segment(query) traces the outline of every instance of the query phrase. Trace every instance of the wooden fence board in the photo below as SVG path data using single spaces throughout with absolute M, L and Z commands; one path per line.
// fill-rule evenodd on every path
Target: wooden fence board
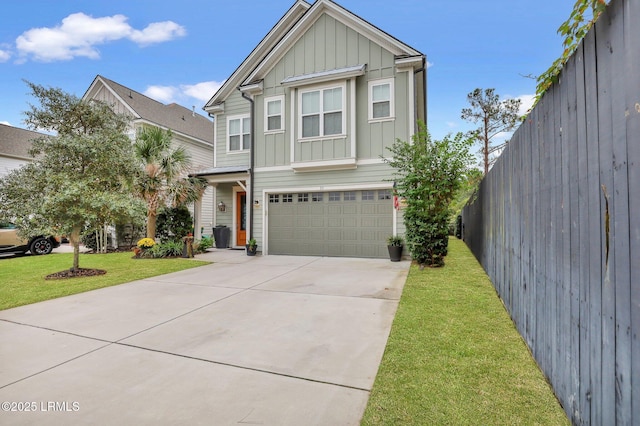
M 621 3 L 615 3 L 608 10 L 610 21 L 610 46 L 612 118 L 612 174 L 614 191 L 611 197 L 614 212 L 611 217 L 611 230 L 613 250 L 612 277 L 615 305 L 614 309 L 615 315 L 615 358 L 616 420 L 617 424 L 624 424 L 624 419 L 631 419 L 631 345 L 630 332 L 631 324 L 629 304 L 631 286 L 629 272 L 630 259 L 629 254 L 629 195 L 627 165 L 626 101 L 625 78 L 626 70 L 624 32 L 624 12 Z
M 631 283 L 629 305 L 631 319 L 631 384 L 632 396 L 631 400 L 632 410 L 630 424 L 637 424 L 640 420 L 640 367 L 640 341 L 638 337 L 640 333 L 640 187 L 640 144 L 637 139 L 640 134 L 640 54 L 640 26 L 638 26 L 638 17 L 640 17 L 640 1 L 626 1 L 624 5 L 625 72 L 624 76 L 626 96 L 626 103 L 628 114 L 626 122 L 627 144 L 628 183 L 630 227 L 629 255 L 630 259 L 629 272 Z
M 571 414 L 573 424 L 581 424 L 583 419 L 589 420 L 591 416 L 591 373 L 589 345 L 592 336 L 590 324 L 593 319 L 590 308 L 589 263 L 590 238 L 589 224 L 588 169 L 588 155 L 587 146 L 585 76 L 584 49 L 584 43 L 582 43 L 575 55 L 576 69 L 576 116 L 578 175 L 577 179 L 578 187 L 576 191 L 578 195 L 578 210 L 574 216 L 579 225 L 579 236 L 578 257 L 579 261 L 578 284 L 580 288 L 580 297 L 579 376 L 579 411 Z
M 563 248 L 562 281 L 564 288 L 564 299 L 568 301 L 570 308 L 568 312 L 568 329 L 561 332 L 565 339 L 563 345 L 567 346 L 562 363 L 567 366 L 564 380 L 566 381 L 568 399 L 571 403 L 571 407 L 565 407 L 572 416 L 580 412 L 580 388 L 579 384 L 580 354 L 579 348 L 580 332 L 571 332 L 580 328 L 580 288 L 579 284 L 580 264 L 580 239 L 578 223 L 579 210 L 578 171 L 577 97 L 576 74 L 576 57 L 574 56 L 567 64 L 563 72 L 566 85 L 565 95 L 562 107 L 563 139 L 563 172 L 562 197 L 564 201 L 563 230 L 565 236 Z
M 601 295 L 602 291 L 601 282 L 601 250 L 602 244 L 600 239 L 601 221 L 600 204 L 601 194 L 599 174 L 598 105 L 598 85 L 596 65 L 595 32 L 590 32 L 584 39 L 585 87 L 585 100 L 587 159 L 587 173 L 588 213 L 587 217 L 590 240 L 588 261 L 589 265 L 589 291 L 590 295 L 589 306 L 592 321 L 589 323 L 591 339 L 589 343 L 589 351 L 591 378 L 591 394 L 587 396 L 591 399 L 591 418 L 584 424 L 602 425 L 602 350 Z
M 615 287 L 614 267 L 615 261 L 615 247 L 612 234 L 613 228 L 611 221 L 615 214 L 613 199 L 614 193 L 613 170 L 613 145 L 602 141 L 611 141 L 613 137 L 611 84 L 614 77 L 610 59 L 612 47 L 610 13 L 604 12 L 595 27 L 596 37 L 598 91 L 599 157 L 600 183 L 602 190 L 603 203 L 601 204 L 602 214 L 601 238 L 604 243 L 602 254 L 601 263 L 603 273 L 602 278 L 602 382 L 603 424 L 615 424 L 616 389 L 615 376 Z

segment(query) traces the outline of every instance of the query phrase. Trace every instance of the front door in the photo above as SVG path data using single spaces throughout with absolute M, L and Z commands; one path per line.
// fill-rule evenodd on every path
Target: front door
M 236 246 L 240 246 L 244 247 L 246 243 L 246 225 L 247 219 L 246 192 L 238 192 L 236 195 L 236 209 L 235 213 L 236 225 Z

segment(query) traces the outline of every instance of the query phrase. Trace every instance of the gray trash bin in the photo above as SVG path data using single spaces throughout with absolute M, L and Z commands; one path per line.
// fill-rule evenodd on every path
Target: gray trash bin
M 213 234 L 215 242 L 215 247 L 219 249 L 224 248 L 228 248 L 229 246 L 230 232 L 230 228 L 223 225 L 219 225 L 213 228 Z

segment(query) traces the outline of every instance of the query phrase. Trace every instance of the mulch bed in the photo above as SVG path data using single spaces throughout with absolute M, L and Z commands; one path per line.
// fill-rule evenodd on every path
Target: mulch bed
M 98 269 L 83 268 L 79 268 L 75 270 L 71 269 L 62 271 L 48 275 L 44 278 L 47 280 L 66 279 L 71 278 L 82 277 L 97 276 L 106 274 L 107 271 Z

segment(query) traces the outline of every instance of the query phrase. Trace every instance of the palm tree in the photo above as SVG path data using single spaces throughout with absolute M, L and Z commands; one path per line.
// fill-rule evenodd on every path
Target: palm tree
M 169 205 L 176 206 L 196 201 L 201 197 L 206 187 L 206 182 L 201 179 L 186 177 L 191 165 L 191 158 L 183 146 L 172 148 L 172 134 L 170 130 L 165 131 L 157 127 L 146 127 L 138 133 L 134 145 L 135 153 L 142 167 L 141 171 L 136 184 L 138 195 L 147 203 L 147 238 L 155 239 L 157 213 L 160 208 Z

